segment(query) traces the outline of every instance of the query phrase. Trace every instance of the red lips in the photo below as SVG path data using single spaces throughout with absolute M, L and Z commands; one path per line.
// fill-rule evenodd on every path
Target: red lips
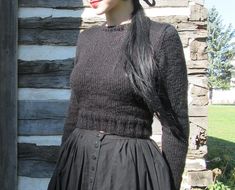
M 97 7 L 99 2 L 101 1 L 99 0 L 93 0 L 91 1 L 90 2 L 91 6 L 94 8 L 96 8 Z
M 90 3 L 100 2 L 98 1 L 100 0 L 92 0 L 94 1 L 90 1 Z

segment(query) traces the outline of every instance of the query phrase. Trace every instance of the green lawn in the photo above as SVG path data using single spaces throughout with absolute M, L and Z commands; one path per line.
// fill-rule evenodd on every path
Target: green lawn
M 234 189 L 235 181 L 235 106 L 221 105 L 209 105 L 208 111 L 208 132 L 207 130 L 208 138 L 207 144 L 208 146 L 208 151 L 207 160 L 211 160 L 214 158 L 220 158 L 222 161 L 212 162 L 208 162 L 208 168 L 211 169 L 218 168 L 222 169 L 223 175 L 220 176 L 219 180 L 223 182 L 231 187 L 231 189 Z
M 208 112 L 208 123 L 209 127 L 208 128 L 208 135 L 214 137 L 228 141 L 235 143 L 235 106 L 221 105 L 209 105 Z

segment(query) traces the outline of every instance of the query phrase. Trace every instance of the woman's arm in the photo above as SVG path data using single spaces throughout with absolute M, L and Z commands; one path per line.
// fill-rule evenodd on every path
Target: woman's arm
M 64 144 L 64 143 L 75 128 L 76 127 L 78 111 L 79 110 L 78 103 L 75 93 L 74 89 L 72 88 L 71 87 L 71 92 L 70 97 L 68 109 L 66 113 L 65 121 L 64 125 L 62 138 L 61 145 Z M 74 66 L 76 65 L 78 60 L 80 48 L 81 46 L 80 47 L 81 41 L 80 43 L 81 34 L 82 33 L 80 33 L 77 39 L 76 48 L 76 52 L 74 60 Z M 71 86 L 71 73 L 70 75 L 70 88 Z
M 73 89 L 71 89 L 71 93 L 69 102 L 69 106 L 67 111 L 67 115 L 66 116 L 64 125 L 62 138 L 61 145 L 64 144 L 64 143 L 75 128 L 77 122 L 77 118 L 78 110 L 79 110 L 78 103 L 76 97 L 76 96 Z
M 176 118 L 179 122 L 180 127 L 186 137 L 186 141 L 181 141 L 176 138 L 171 132 L 168 127 L 162 127 L 162 152 L 165 159 L 170 169 L 171 176 L 172 182 L 172 190 L 179 190 L 185 165 L 186 156 L 188 148 L 189 127 L 188 106 L 188 101 L 187 97 L 188 93 L 188 85 L 187 70 L 185 58 L 182 43 L 179 36 L 177 31 L 174 26 L 169 24 L 166 28 L 163 35 L 163 39 L 160 52 L 160 66 L 162 78 L 163 85 L 167 93 L 170 103 L 173 112 Z

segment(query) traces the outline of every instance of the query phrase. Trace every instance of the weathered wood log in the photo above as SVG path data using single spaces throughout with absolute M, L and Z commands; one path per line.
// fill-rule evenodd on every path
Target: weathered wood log
M 22 29 L 37 29 L 35 28 L 42 29 L 53 30 L 64 29 L 68 30 L 70 29 L 74 29 L 78 30 L 79 29 L 83 30 L 92 27 L 90 26 L 100 25 L 105 21 L 103 18 L 97 17 L 92 17 L 92 19 L 87 18 L 75 17 L 60 17 L 56 18 L 50 17 L 43 18 L 37 17 L 32 17 L 28 18 L 19 18 L 19 28 Z M 152 17 L 150 18 L 154 21 L 161 22 L 165 22 L 173 24 L 177 29 L 179 31 L 196 31 L 200 29 L 206 30 L 207 26 L 208 25 L 204 22 L 188 22 L 188 17 L 186 16 L 180 16 L 176 15 L 178 16 L 162 16 Z
M 45 161 L 52 162 L 56 162 L 59 156 L 59 154 L 60 146 L 37 146 L 36 144 L 28 143 L 18 143 L 18 157 L 19 159 L 30 160 Z
M 20 176 L 24 176 L 36 178 L 49 178 L 51 177 L 53 172 L 55 168 L 56 163 L 54 162 L 40 161 L 36 160 L 24 159 L 19 158 L 21 159 L 18 159 L 18 175 Z
M 74 58 L 68 58 L 70 59 L 60 60 L 42 60 L 30 61 L 18 60 L 18 72 L 20 75 L 23 74 L 36 74 L 53 73 L 61 71 L 67 71 L 71 72 L 72 69 L 74 65 Z
M 21 88 L 60 88 L 69 89 L 70 87 L 69 76 L 70 72 L 62 71 L 60 71 L 56 73 L 51 73 L 27 75 L 20 75 L 19 77 L 18 86 Z
M 36 17 L 32 17 L 30 18 L 19 18 L 19 28 L 30 29 L 34 28 L 49 29 L 53 30 L 62 29 L 77 29 L 82 28 L 81 23 L 82 23 L 82 19 L 79 17 L 62 17 L 56 18 L 48 17 L 44 18 Z
M 18 119 L 64 119 L 65 117 L 66 112 L 68 108 L 68 100 L 18 100 L 19 111 L 18 112 Z
M 18 135 L 62 135 L 63 131 L 63 128 L 65 120 L 63 119 L 57 119 L 57 120 L 48 118 L 50 119 L 44 119 L 26 120 L 18 120 Z
M 36 0 L 32 1 L 28 0 L 20 0 L 19 2 L 19 6 L 22 7 L 40 7 L 55 8 L 72 9 L 84 7 L 90 7 L 90 6 L 87 0 L 71 0 L 67 1 L 59 0 Z M 171 0 L 158 0 L 156 4 L 156 7 L 187 7 L 188 5 L 188 0 L 177 0 L 179 1 Z M 142 3 L 144 7 L 148 7 L 149 6 L 145 3 Z
M 18 60 L 19 67 L 18 72 L 19 73 L 18 84 L 19 87 L 43 88 L 66 88 L 66 89 L 70 88 L 70 84 L 69 80 L 70 76 L 74 63 L 74 58 L 69 58 L 71 59 L 61 60 L 51 60 L 53 61 L 48 60 L 28 61 L 26 61 Z
M 89 5 L 87 1 L 85 0 L 71 0 L 67 1 L 61 0 L 28 0 L 20 0 L 19 2 L 19 6 L 22 7 L 39 7 L 56 8 L 66 8 L 64 9 L 73 8 L 78 8 L 82 7 L 87 6 Z
M 60 45 L 75 46 L 76 44 L 77 38 L 80 32 L 81 31 L 77 29 L 65 30 L 67 29 L 62 30 L 58 30 L 38 29 L 20 29 L 19 32 L 19 44 L 30 45 L 43 45 L 47 44 L 52 45 Z M 188 38 L 196 38 L 205 36 L 205 30 L 201 30 L 201 32 L 197 32 L 197 33 L 193 30 L 191 31 L 179 31 L 180 36 L 185 48 L 186 47 L 188 46 Z M 87 29 L 90 26 L 86 26 Z
M 75 46 L 79 32 L 79 30 L 51 30 L 33 29 L 20 29 L 19 32 L 19 44 L 30 45 L 43 45 L 47 44 L 54 45 L 60 45 Z

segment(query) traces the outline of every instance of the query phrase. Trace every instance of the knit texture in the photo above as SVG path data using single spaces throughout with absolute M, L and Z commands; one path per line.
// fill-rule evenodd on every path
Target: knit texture
M 76 127 L 94 130 L 102 130 L 109 133 L 125 136 L 143 138 L 149 138 L 152 134 L 152 129 L 153 115 L 149 110 L 146 103 L 140 96 L 135 93 L 127 76 L 124 71 L 123 65 L 119 62 L 120 50 L 121 46 L 129 25 L 127 24 L 106 27 L 104 23 L 100 26 L 94 26 L 87 29 L 79 34 L 77 42 L 76 54 L 74 62 L 74 67 L 71 73 L 70 78 L 71 93 L 69 105 L 65 121 L 62 139 L 63 144 Z M 176 114 L 185 133 L 188 138 L 189 134 L 188 106 L 187 99 L 188 84 L 186 64 L 184 56 L 183 47 L 177 31 L 172 24 L 162 23 L 151 20 L 150 39 L 154 49 L 155 57 L 159 59 L 159 67 L 162 74 L 165 87 L 173 109 Z M 164 126 L 166 122 L 160 121 L 163 127 L 162 142 L 162 153 L 169 167 L 172 181 L 172 190 L 178 190 L 182 179 L 182 175 L 185 165 L 185 160 L 188 147 L 188 141 L 181 142 L 176 139 L 168 129 Z

